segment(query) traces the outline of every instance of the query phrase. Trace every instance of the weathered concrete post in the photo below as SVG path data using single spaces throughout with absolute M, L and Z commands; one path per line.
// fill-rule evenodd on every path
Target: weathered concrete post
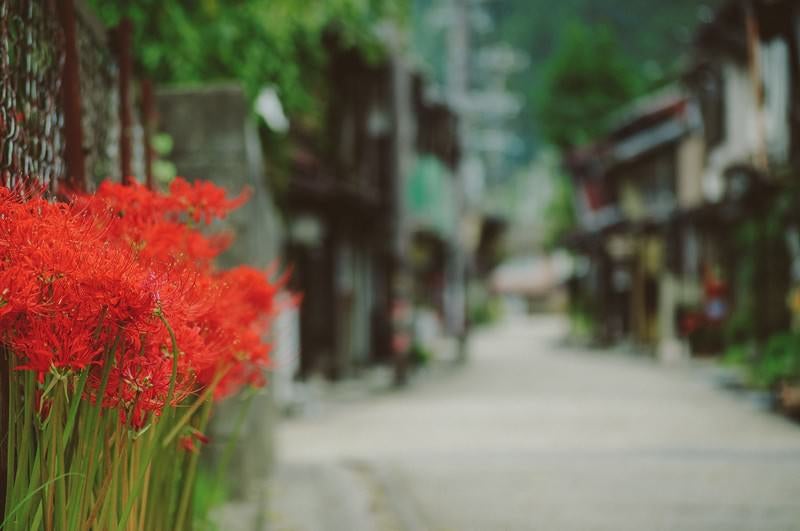
M 160 130 L 171 135 L 174 145 L 170 158 L 177 168 L 178 174 L 188 179 L 207 179 L 236 192 L 247 186 L 253 191 L 250 201 L 226 221 L 227 228 L 235 232 L 236 239 L 219 264 L 224 267 L 244 263 L 263 267 L 278 259 L 282 240 L 283 228 L 265 184 L 263 163 L 258 135 L 246 96 L 237 85 L 217 85 L 199 88 L 160 90 L 157 97 Z M 268 388 L 256 396 L 239 435 L 243 443 L 238 448 L 228 469 L 232 499 L 236 510 L 224 511 L 225 529 L 262 529 L 265 516 L 267 478 L 272 467 L 273 455 L 272 431 L 275 417 L 271 392 Z M 219 406 L 212 421 L 211 445 L 212 455 L 218 459 L 221 450 L 234 434 L 240 404 L 234 399 Z

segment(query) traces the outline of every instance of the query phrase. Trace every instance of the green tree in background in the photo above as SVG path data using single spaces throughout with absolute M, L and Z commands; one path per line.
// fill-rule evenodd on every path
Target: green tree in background
M 593 28 L 574 21 L 566 30 L 559 47 L 542 69 L 540 85 L 535 100 L 535 111 L 542 134 L 551 143 L 563 149 L 571 146 L 583 144 L 605 133 L 613 113 L 642 91 L 645 85 L 644 81 L 619 48 L 610 30 L 603 26 Z
M 630 60 L 638 75 L 649 85 L 674 79 L 679 75 L 683 65 L 683 59 L 690 46 L 693 33 L 699 21 L 708 18 L 722 0 L 560 0 L 556 2 L 549 0 L 505 0 L 483 3 L 497 22 L 495 36 L 528 54 L 530 66 L 511 79 L 511 89 L 521 93 L 527 102 L 517 120 L 518 133 L 525 138 L 528 150 L 532 152 L 545 140 L 537 120 L 536 108 L 543 78 L 542 70 L 561 46 L 571 22 L 577 20 L 589 27 L 606 26 L 617 38 L 619 47 Z M 436 0 L 415 0 L 419 2 L 433 2 Z
M 540 79 L 534 98 L 534 110 L 540 133 L 546 141 L 562 150 L 588 143 L 607 133 L 616 112 L 649 87 L 647 80 L 622 51 L 610 29 L 605 26 L 591 27 L 573 20 L 564 31 L 559 45 L 554 54 L 542 65 Z M 570 179 L 559 172 L 553 175 L 554 195 L 545 212 L 544 247 L 550 249 L 559 246 L 566 235 L 575 226 L 574 195 Z
M 574 206 L 574 191 L 571 180 L 567 176 L 560 173 L 553 176 L 554 184 L 554 193 L 552 199 L 545 209 L 544 216 L 545 222 L 543 247 L 548 250 L 556 249 L 563 244 L 564 237 L 576 226 L 576 216 Z
M 241 82 L 252 98 L 265 85 L 275 86 L 289 114 L 313 112 L 318 103 L 315 94 L 326 57 L 321 35 L 330 27 L 335 27 L 346 42 L 376 52 L 375 25 L 385 18 L 400 19 L 404 16 L 404 0 L 330 0 L 311 2 L 292 0 L 141 0 L 131 1 L 109 0 L 87 0 L 90 5 L 106 25 L 113 26 L 124 16 L 129 17 L 134 27 L 133 43 L 136 59 L 146 74 L 162 84 L 181 84 L 233 79 Z

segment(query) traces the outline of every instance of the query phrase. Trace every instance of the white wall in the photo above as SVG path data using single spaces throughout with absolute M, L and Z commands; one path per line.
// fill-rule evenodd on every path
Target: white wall
M 784 40 L 775 39 L 760 44 L 758 52 L 764 95 L 762 107 L 758 103 L 748 65 L 728 60 L 723 63 L 722 78 L 725 109 L 724 113 L 725 129 L 722 142 L 710 150 L 706 172 L 703 177 L 704 196 L 713 202 L 719 200 L 724 191 L 723 173 L 731 165 L 744 163 L 754 164 L 761 149 L 765 148 L 771 164 L 782 164 L 788 159 L 789 143 L 789 127 L 790 81 L 788 48 Z

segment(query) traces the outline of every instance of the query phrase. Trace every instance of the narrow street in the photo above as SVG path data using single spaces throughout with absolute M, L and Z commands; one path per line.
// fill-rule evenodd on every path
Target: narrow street
M 469 365 L 422 377 L 407 390 L 323 403 L 308 413 L 283 421 L 278 433 L 279 467 L 271 490 L 273 531 L 468 531 L 516 530 L 573 531 L 605 530 L 757 531 L 800 530 L 800 428 L 785 419 L 759 409 L 755 402 L 717 386 L 710 366 L 665 365 L 626 354 L 563 347 L 563 323 L 555 318 L 511 321 L 474 335 Z

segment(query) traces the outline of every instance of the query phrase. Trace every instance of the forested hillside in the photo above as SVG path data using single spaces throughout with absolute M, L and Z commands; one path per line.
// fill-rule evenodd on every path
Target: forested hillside
M 676 0 L 664 1 L 642 0 L 571 0 L 500 0 L 485 3 L 497 27 L 492 38 L 504 40 L 526 53 L 530 61 L 529 67 L 514 77 L 512 81 L 513 88 L 524 98 L 525 104 L 519 120 L 519 132 L 528 140 L 527 144 L 532 149 L 543 140 L 542 130 L 547 128 L 546 124 L 537 124 L 541 118 L 541 108 L 547 105 L 548 75 L 571 33 L 581 32 L 596 35 L 607 31 L 608 35 L 599 37 L 601 41 L 610 37 L 611 43 L 605 43 L 604 53 L 616 55 L 602 58 L 619 75 L 628 76 L 629 91 L 641 93 L 675 77 L 680 69 L 683 57 L 691 41 L 693 31 L 698 22 L 710 16 L 721 0 Z M 594 91 L 602 88 L 594 84 L 586 89 Z M 591 37 L 583 45 L 591 45 Z M 570 105 L 569 101 L 562 99 L 564 105 Z

